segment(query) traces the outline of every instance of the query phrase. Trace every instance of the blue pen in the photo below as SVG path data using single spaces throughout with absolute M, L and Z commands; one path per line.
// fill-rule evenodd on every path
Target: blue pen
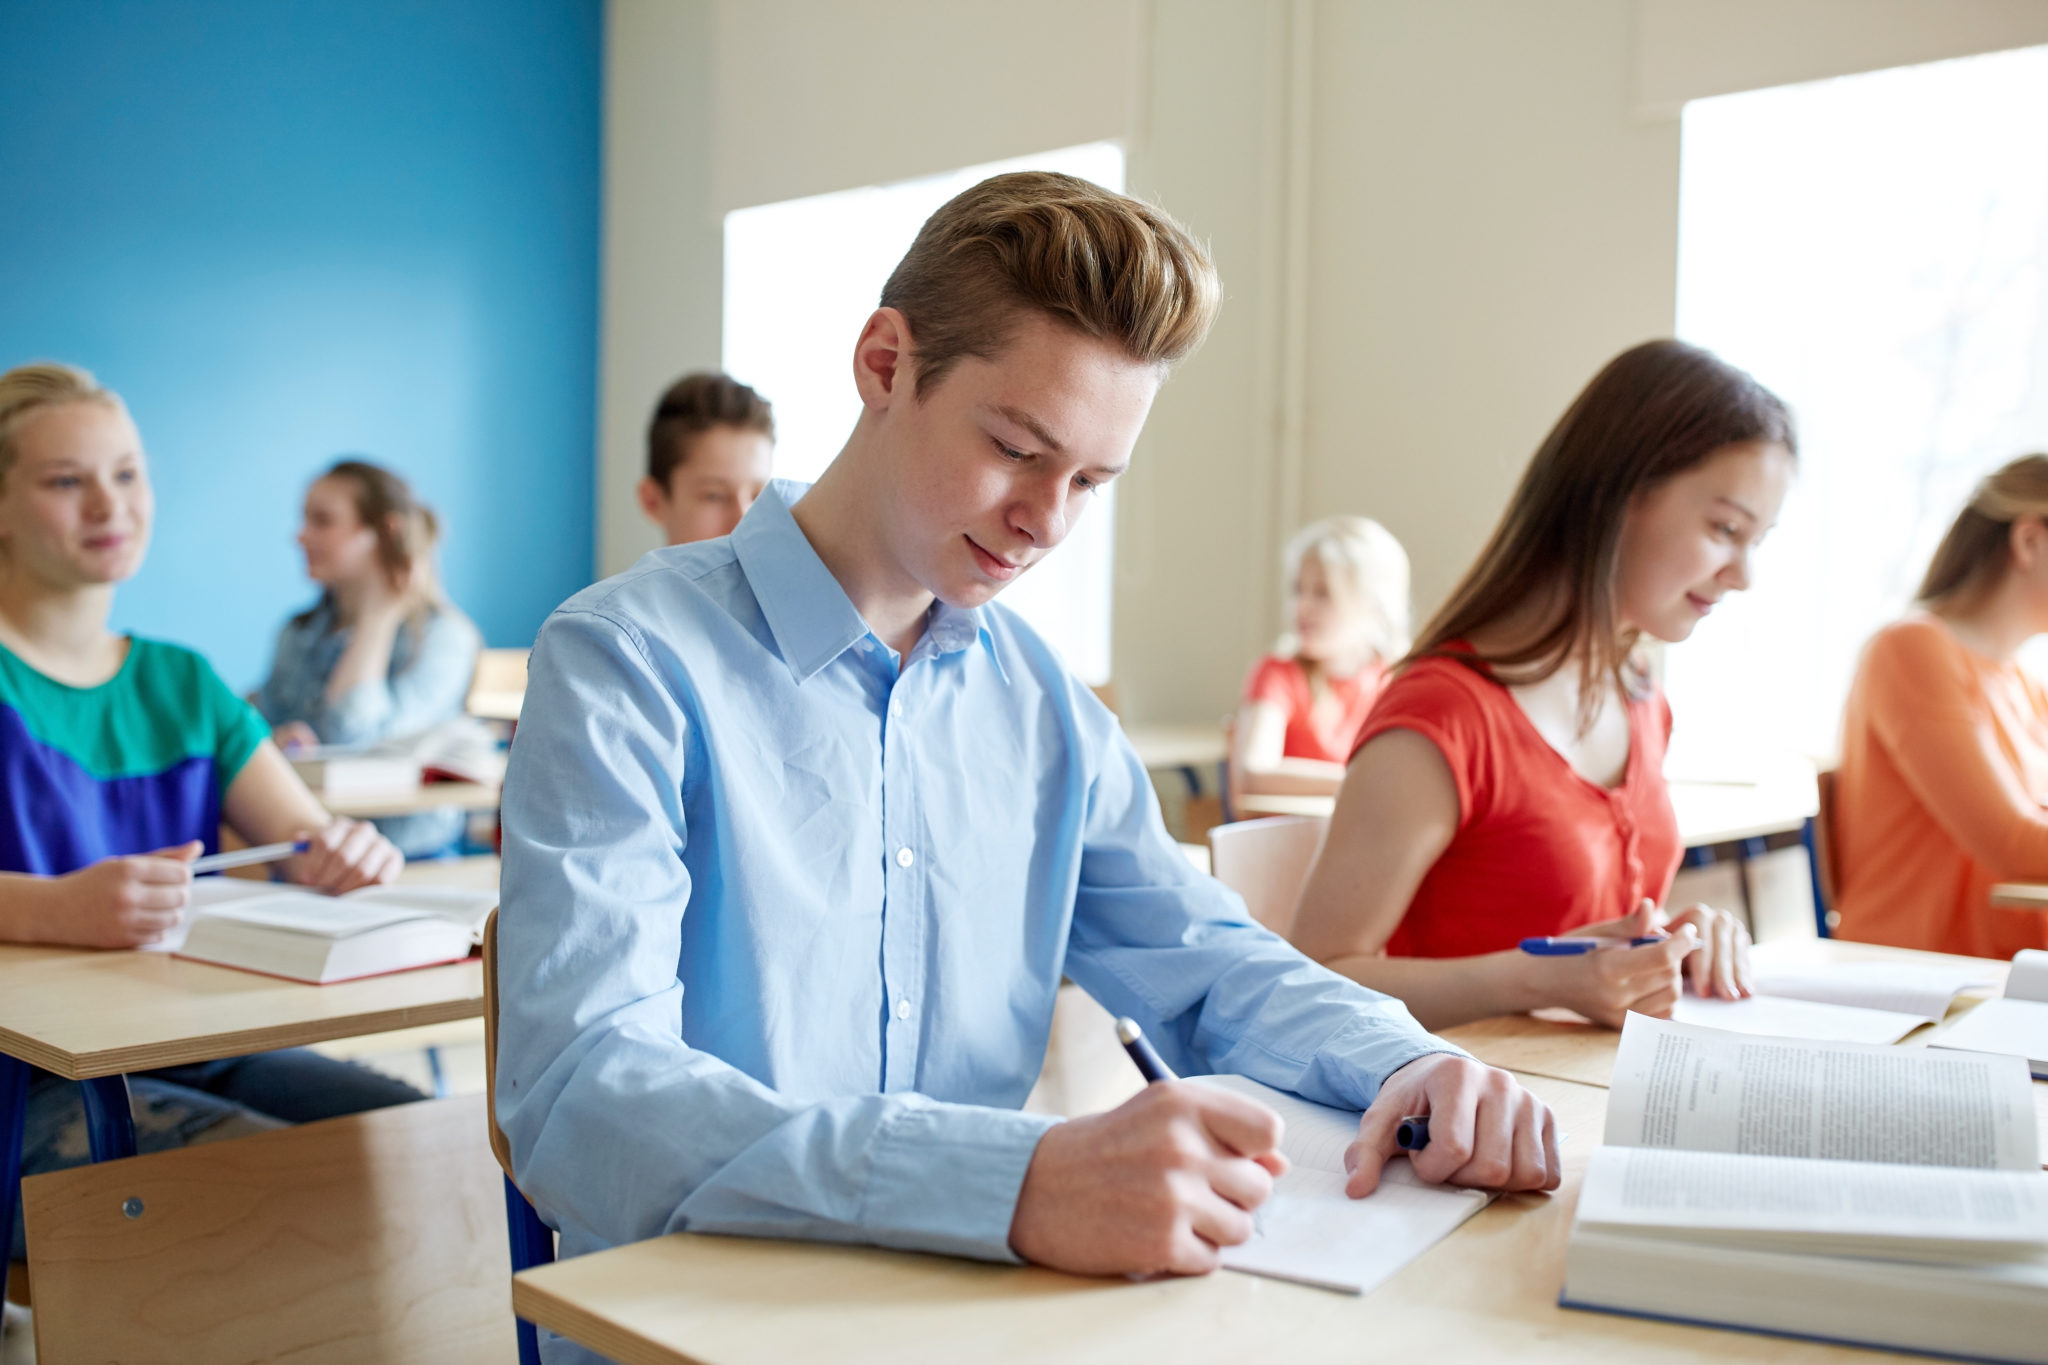
M 1136 1022 L 1126 1016 L 1116 1019 L 1116 1032 L 1119 1039 L 1148 1084 L 1176 1080 L 1176 1075 L 1164 1062 L 1143 1034 Z
M 1531 937 L 1520 940 L 1519 951 L 1536 956 L 1571 956 L 1589 953 L 1610 947 L 1621 946 L 1617 941 L 1598 937 Z M 1661 934 L 1640 936 L 1628 940 L 1627 946 L 1635 947 L 1664 941 L 1670 936 Z
M 1396 1131 L 1397 1145 L 1402 1151 L 1417 1152 L 1429 1145 L 1429 1117 L 1425 1115 L 1411 1115 L 1401 1119 Z

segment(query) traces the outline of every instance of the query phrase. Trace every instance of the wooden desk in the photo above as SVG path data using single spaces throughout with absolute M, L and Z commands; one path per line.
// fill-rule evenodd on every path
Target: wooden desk
M 861 1248 L 678 1234 L 543 1267 L 514 1277 L 514 1311 L 629 1365 L 760 1365 L 803 1358 L 879 1365 L 968 1360 L 987 1365 L 1046 1360 L 1123 1365 L 1135 1360 L 1353 1362 L 1364 1359 L 1521 1360 L 1581 1365 L 1589 1358 L 1665 1363 L 1735 1360 L 1822 1362 L 1897 1360 L 1896 1356 L 1558 1308 L 1565 1241 L 1584 1169 L 1604 1127 L 1604 1090 L 1531 1075 L 1521 1079 L 1553 1106 L 1565 1131 L 1565 1185 L 1555 1196 L 1519 1195 L 1497 1201 L 1368 1297 L 1351 1296 L 1233 1273 L 1139 1283 Z
M 499 786 L 465 782 L 434 782 L 424 784 L 414 791 L 394 795 L 331 799 L 321 796 L 322 804 L 334 814 L 355 818 L 371 818 L 403 815 L 451 807 L 469 810 L 495 810 L 500 805 L 502 790 Z
M 1270 815 L 1299 815 L 1329 817 L 1334 810 L 1335 796 L 1246 793 L 1235 800 L 1236 813 L 1242 818 Z

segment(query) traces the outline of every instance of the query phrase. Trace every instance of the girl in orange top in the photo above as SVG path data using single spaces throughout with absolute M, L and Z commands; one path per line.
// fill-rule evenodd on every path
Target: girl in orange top
M 1680 642 L 1723 595 L 1748 587 L 1750 550 L 1775 520 L 1793 470 L 1793 429 L 1784 404 L 1745 374 L 1683 343 L 1657 340 L 1621 353 L 1580 394 L 1539 449 L 1486 548 L 1385 690 L 1364 726 L 1339 794 L 1324 850 L 1304 890 L 1292 936 L 1305 952 L 1350 977 L 1403 998 L 1423 1025 L 1435 1030 L 1486 1016 L 1560 1005 L 1615 1027 L 1629 1010 L 1668 1016 L 1687 976 L 1698 993 L 1733 997 L 1747 994 L 1747 935 L 1729 914 L 1697 905 L 1667 920 L 1657 906 L 1669 890 L 1682 849 L 1661 766 L 1671 715 L 1635 648 L 1641 637 Z M 1612 939 L 1612 949 L 1558 958 L 1517 952 L 1520 938 L 1566 934 Z M 1663 932 L 1661 942 L 1628 948 L 1628 939 Z
M 1232 759 L 1234 786 L 1244 792 L 1330 795 L 1336 792 L 1357 733 L 1377 695 L 1389 662 L 1405 654 L 1409 643 L 1409 562 L 1397 539 L 1376 521 L 1341 515 L 1311 524 L 1293 536 L 1283 552 L 1293 630 L 1250 673 L 1236 722 Z
M 1848 698 L 1832 820 L 1841 874 L 1839 935 L 1848 939 L 1984 957 L 2009 957 L 2022 948 L 2048 948 L 2048 914 L 1991 908 L 1988 890 L 1997 881 L 2048 881 L 2048 691 L 2015 661 L 2020 645 L 2048 628 L 2048 454 L 2018 458 L 1984 480 L 1942 540 L 1918 593 L 1919 611 L 1877 633 L 1865 650 Z

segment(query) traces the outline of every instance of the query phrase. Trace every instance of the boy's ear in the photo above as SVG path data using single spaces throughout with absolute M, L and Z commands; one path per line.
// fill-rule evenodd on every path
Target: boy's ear
M 637 486 L 637 497 L 644 515 L 658 523 L 662 523 L 664 510 L 669 499 L 667 490 L 651 476 L 645 476 Z
M 914 373 L 908 321 L 900 311 L 892 307 L 881 307 L 869 316 L 857 342 L 854 363 L 856 384 L 865 407 L 878 411 L 886 409 L 897 396 L 907 393 Z

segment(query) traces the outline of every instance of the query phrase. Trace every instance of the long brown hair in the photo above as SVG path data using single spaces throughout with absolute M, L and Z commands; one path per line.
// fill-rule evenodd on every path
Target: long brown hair
M 1980 604 L 1994 590 L 2009 562 L 2012 524 L 2024 517 L 2048 517 L 2048 454 L 2033 453 L 2018 457 L 1983 479 L 1945 534 L 1935 552 L 1915 598 L 1924 607 L 1968 610 Z
M 1637 345 L 1612 359 L 1574 400 L 1538 449 L 1481 555 L 1425 628 L 1405 663 L 1431 656 L 1452 657 L 1513 685 L 1549 679 L 1576 655 L 1581 666 L 1580 723 L 1585 727 L 1597 715 L 1602 677 L 1611 677 L 1624 694 L 1639 690 L 1643 679 L 1632 661 L 1639 632 L 1619 626 L 1615 601 L 1618 551 L 1626 513 L 1637 496 L 1702 463 L 1725 446 L 1763 440 L 1796 452 L 1793 424 L 1786 404 L 1750 376 L 1701 349 L 1667 338 Z M 1484 654 L 1446 648 L 1509 618 L 1538 594 L 1562 589 L 1562 602 L 1551 621 L 1525 642 Z
M 433 571 L 433 553 L 439 537 L 439 521 L 430 507 L 418 500 L 407 482 L 391 470 L 362 458 L 348 457 L 339 460 L 317 477 L 338 480 L 348 485 L 357 518 L 375 534 L 378 564 L 393 581 L 403 578 L 409 582 L 415 601 L 405 620 L 416 631 L 442 603 L 442 595 Z M 304 624 L 333 602 L 333 593 L 328 589 L 314 606 L 293 619 L 295 624 Z

